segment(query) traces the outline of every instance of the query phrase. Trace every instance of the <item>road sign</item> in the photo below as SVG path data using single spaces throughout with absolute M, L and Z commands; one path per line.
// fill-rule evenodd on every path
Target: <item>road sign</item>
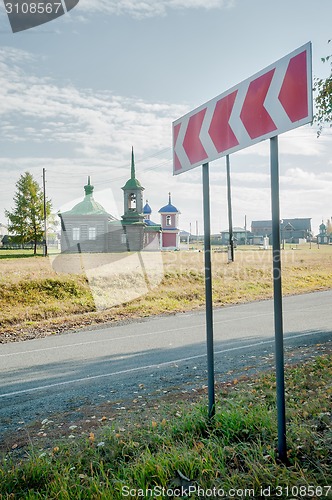
M 282 462 L 287 463 L 284 360 L 280 240 L 279 175 L 278 144 L 278 135 L 282 133 L 312 121 L 313 113 L 312 104 L 311 44 L 309 42 L 235 87 L 211 100 L 173 123 L 173 162 L 174 174 L 179 174 L 202 164 L 203 182 L 204 235 L 207 347 L 209 409 L 209 417 L 213 417 L 215 410 L 214 373 L 213 319 L 210 228 L 209 183 L 209 162 L 225 155 L 229 161 L 229 154 L 266 139 L 270 139 L 271 202 L 272 213 L 274 306 L 276 379 L 278 430 L 278 447 L 279 457 Z
M 52 0 L 47 0 L 39 2 L 38 0 L 27 0 L 23 1 L 11 0 L 3 0 L 13 33 L 18 32 L 32 28 L 48 22 L 61 16 L 75 7 L 79 2 L 79 0 Z
M 313 117 L 311 63 L 311 43 L 309 42 L 258 73 L 185 115 L 173 123 L 173 171 L 175 175 L 252 145 L 263 140 L 273 137 L 292 129 L 311 122 Z

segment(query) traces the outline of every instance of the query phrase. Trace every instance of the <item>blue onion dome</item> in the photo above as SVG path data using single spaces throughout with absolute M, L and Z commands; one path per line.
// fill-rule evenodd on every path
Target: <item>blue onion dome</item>
M 163 207 L 159 210 L 159 213 L 180 213 L 178 209 L 173 205 L 172 206 L 171 199 L 171 193 L 169 193 L 169 200 L 168 204 Z

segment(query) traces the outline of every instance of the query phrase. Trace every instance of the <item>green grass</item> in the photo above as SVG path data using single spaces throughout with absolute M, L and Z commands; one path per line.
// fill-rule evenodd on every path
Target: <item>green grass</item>
M 140 413 L 129 415 L 125 424 L 115 422 L 112 427 L 106 426 L 94 433 L 86 431 L 85 436 L 77 439 L 56 441 L 47 449 L 33 448 L 22 458 L 16 459 L 10 454 L 3 458 L 0 471 L 0 500 L 17 499 L 121 499 L 122 493 L 135 492 L 138 499 L 142 490 L 186 488 L 222 489 L 226 492 L 233 489 L 243 492 L 234 498 L 242 498 L 245 491 L 254 490 L 256 499 L 260 497 L 261 488 L 271 488 L 271 498 L 289 498 L 294 496 L 304 498 L 332 498 L 332 491 L 326 488 L 332 484 L 332 423 L 331 419 L 332 371 L 332 356 L 325 355 L 307 363 L 286 369 L 288 464 L 279 463 L 276 455 L 277 431 L 275 400 L 275 379 L 273 374 L 266 374 L 256 379 L 234 384 L 228 389 L 220 388 L 217 394 L 219 403 L 214 421 L 207 420 L 205 397 L 184 403 L 179 395 L 177 402 L 163 403 L 159 400 Z M 321 494 L 313 495 L 309 485 Z M 199 498 L 196 493 L 190 498 Z
M 42 319 L 56 317 L 63 314 L 64 310 L 67 314 L 72 313 L 93 310 L 94 306 L 93 300 L 85 279 L 81 277 L 73 279 L 60 277 L 35 280 L 24 280 L 10 284 L 4 283 L 0 288 L 1 320 L 3 324 L 7 323 L 8 325 L 22 321 L 36 321 Z
M 4 250 L 0 249 L 0 260 L 3 259 L 17 259 L 35 257 L 37 257 L 35 258 L 43 256 L 41 252 L 36 252 L 38 253 L 34 256 L 32 250 L 22 250 L 22 249 L 14 251 L 12 250 Z

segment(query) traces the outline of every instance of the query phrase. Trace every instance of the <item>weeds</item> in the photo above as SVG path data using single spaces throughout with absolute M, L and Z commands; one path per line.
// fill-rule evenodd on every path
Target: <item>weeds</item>
M 332 491 L 326 489 L 332 481 L 331 444 L 332 431 L 331 412 L 331 394 L 332 356 L 324 355 L 313 361 L 287 369 L 288 445 L 288 466 L 278 463 L 276 452 L 276 408 L 270 396 L 275 389 L 275 376 L 267 373 L 262 377 L 237 384 L 235 389 L 222 390 L 218 397 L 220 404 L 213 422 L 207 420 L 205 398 L 196 401 L 195 407 L 191 409 L 179 401 L 165 406 L 158 400 L 159 410 L 146 408 L 144 415 L 130 415 L 126 428 L 105 427 L 96 434 L 91 432 L 75 442 L 63 440 L 44 450 L 32 450 L 26 458 L 17 461 L 10 455 L 4 457 L 0 471 L 1 499 L 110 499 L 150 497 L 146 492 L 180 491 L 180 487 L 187 491 L 199 488 L 206 491 L 213 488 L 225 491 L 251 491 L 251 498 L 262 497 L 262 489 L 270 488 L 272 498 L 287 498 L 286 488 L 302 488 L 301 498 L 308 498 L 303 493 L 308 486 L 324 489 L 324 495 L 309 495 L 310 498 L 331 497 Z M 308 381 L 313 389 L 308 398 Z M 275 495 L 283 487 L 285 494 Z M 194 493 L 191 498 L 199 498 Z M 146 423 L 142 425 L 142 417 Z
M 5 284 L 0 287 L 1 325 L 12 324 L 22 321 L 33 321 L 60 316 L 64 313 L 72 313 L 86 311 L 94 309 L 94 303 L 84 278 L 69 279 L 71 278 L 49 278 L 37 280 L 24 280 L 11 284 Z

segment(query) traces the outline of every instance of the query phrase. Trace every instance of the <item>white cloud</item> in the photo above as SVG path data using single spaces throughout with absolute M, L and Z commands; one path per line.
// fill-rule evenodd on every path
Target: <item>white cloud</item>
M 146 101 L 139 99 L 60 84 L 44 75 L 40 77 L 35 76 L 40 72 L 40 62 L 24 51 L 5 48 L 0 49 L 0 140 L 1 147 L 0 170 L 6 173 L 6 186 L 0 190 L 0 220 L 3 219 L 3 208 L 11 208 L 16 183 L 20 173 L 29 170 L 41 184 L 42 167 L 47 167 L 47 191 L 56 211 L 63 203 L 82 198 L 87 175 L 92 175 L 97 201 L 101 189 L 111 189 L 117 207 L 107 205 L 106 199 L 111 199 L 110 195 L 102 196 L 102 204 L 114 215 L 122 213 L 122 186 L 129 175 L 131 145 L 135 148 L 137 176 L 146 188 L 145 195 L 153 209 L 153 220 L 159 221 L 158 208 L 167 202 L 167 193 L 171 190 L 173 203 L 181 210 L 180 227 L 189 230 L 190 223 L 193 231 L 197 220 L 202 233 L 202 177 L 200 167 L 179 176 L 172 177 L 171 142 L 171 122 L 188 111 L 185 105 Z M 279 139 L 281 203 L 282 217 L 315 216 L 314 228 L 326 213 L 332 187 L 332 176 L 329 172 L 331 134 L 317 138 L 314 129 L 309 126 L 281 135 Z M 266 141 L 232 155 L 231 161 L 234 225 L 242 225 L 246 214 L 248 222 L 270 216 L 269 143 Z M 227 227 L 227 205 L 224 157 L 211 165 L 211 213 L 212 233 Z
M 75 153 L 89 158 L 106 154 L 112 149 L 113 155 L 122 155 L 134 142 L 139 143 L 140 154 L 159 148 L 168 136 L 171 147 L 171 121 L 184 112 L 184 107 L 163 103 L 150 103 L 134 98 L 114 95 L 110 92 L 93 93 L 88 89 L 78 89 L 68 85 L 61 87 L 47 77 L 37 78 L 32 72 L 36 61 L 31 60 L 30 56 L 22 51 L 0 49 L 0 115 L 2 119 L 0 127 L 2 139 L 11 142 L 43 143 L 70 144 Z M 28 61 L 32 69 L 28 70 L 24 65 Z
M 317 138 L 317 129 L 309 125 L 308 125 L 297 128 L 279 136 L 279 150 L 281 154 L 289 155 L 310 156 L 320 155 L 324 153 L 326 149 L 326 141 Z
M 82 11 L 89 12 L 101 12 L 116 15 L 128 14 L 134 17 L 139 18 L 161 16 L 166 15 L 168 10 L 175 9 L 198 9 L 198 8 L 207 10 L 224 8 L 228 8 L 234 4 L 234 0 L 160 0 L 157 2 L 154 0 L 137 1 L 133 0 L 80 0 L 79 7 Z
M 75 88 L 69 85 L 61 86 L 46 76 L 36 77 L 39 62 L 22 50 L 0 48 L 0 145 L 1 149 L 0 170 L 6 173 L 6 188 L 0 190 L 0 214 L 11 207 L 16 183 L 20 174 L 29 170 L 40 184 L 42 168 L 47 168 L 47 192 L 53 203 L 54 209 L 58 209 L 61 205 L 83 195 L 83 187 L 87 175 L 93 175 L 96 191 L 110 187 L 119 203 L 118 209 L 122 214 L 122 186 L 130 174 L 130 151 L 133 144 L 140 178 L 149 183 L 149 174 L 142 174 L 149 167 L 163 172 L 161 184 L 165 184 L 165 177 L 171 178 L 171 122 L 187 110 L 182 105 L 147 102 L 140 99 L 115 95 L 110 92 L 93 92 L 88 89 Z
M 311 191 L 315 191 L 323 193 L 325 191 L 331 191 L 332 187 L 332 173 L 326 172 L 323 175 L 321 172 L 317 173 L 303 170 L 303 169 L 299 167 L 295 167 L 287 170 L 284 175 L 281 176 L 281 185 L 283 190 L 295 190 L 299 192 L 305 190 L 308 192 Z

